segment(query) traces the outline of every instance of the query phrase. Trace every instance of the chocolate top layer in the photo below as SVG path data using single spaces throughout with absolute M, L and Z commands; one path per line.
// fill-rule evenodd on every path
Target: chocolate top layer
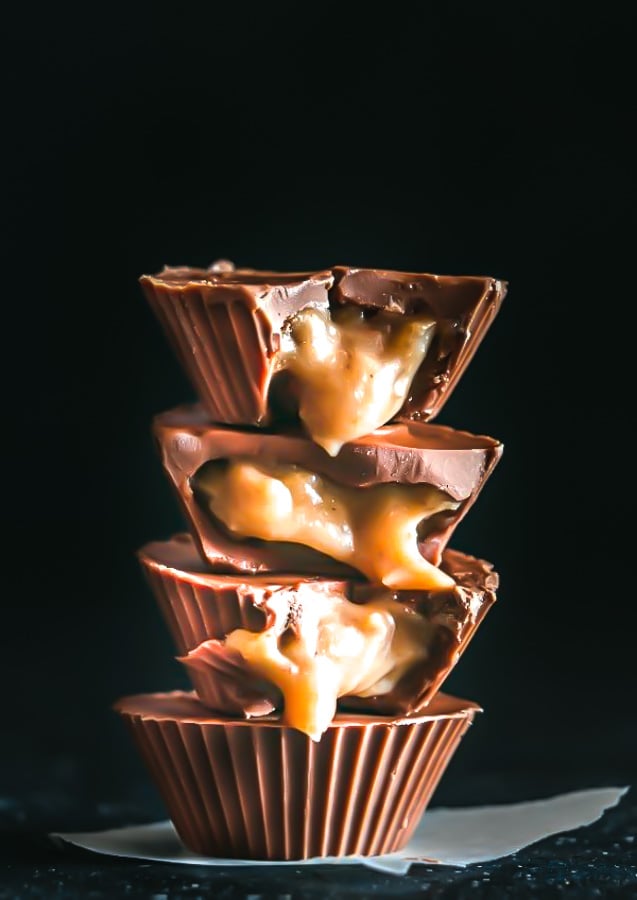
M 210 714 L 209 710 L 198 701 L 193 693 L 175 691 L 167 693 L 141 694 L 122 698 L 114 704 L 114 710 L 126 716 L 132 716 L 152 721 L 174 721 L 181 724 L 192 723 L 205 726 L 219 724 L 253 728 L 260 727 L 282 727 L 279 715 L 272 714 L 247 721 L 243 719 L 230 720 L 226 717 L 220 718 Z M 425 712 L 413 715 L 392 718 L 370 714 L 355 715 L 339 712 L 329 727 L 348 726 L 358 727 L 379 724 L 403 724 L 428 721 L 444 718 L 460 718 L 471 717 L 482 710 L 476 703 L 440 693 L 432 701 Z
M 199 405 L 180 407 L 155 417 L 153 428 L 162 461 L 203 556 L 211 565 L 221 571 L 319 573 L 340 577 L 356 577 L 358 573 L 353 569 L 303 545 L 233 538 L 196 496 L 192 478 L 204 464 L 212 460 L 242 457 L 295 465 L 346 486 L 363 488 L 382 483 L 427 484 L 445 492 L 460 505 L 454 511 L 434 517 L 419 545 L 421 554 L 435 565 L 439 564 L 442 550 L 456 526 L 476 498 L 502 453 L 502 445 L 492 438 L 423 423 L 409 423 L 386 426 L 363 438 L 345 445 L 336 457 L 330 457 L 324 450 L 297 431 L 274 433 L 264 430 L 238 430 L 211 424 Z
M 370 311 L 383 310 L 400 315 L 426 315 L 437 321 L 432 344 L 414 378 L 409 393 L 396 420 L 430 420 L 440 411 L 474 354 L 506 295 L 507 282 L 484 276 L 452 276 L 339 266 L 315 272 L 289 273 L 230 268 L 227 264 L 219 269 L 167 267 L 155 275 L 143 275 L 140 280 L 145 295 L 160 320 L 168 338 L 213 419 L 232 424 L 265 424 L 272 416 L 269 394 L 283 323 L 302 309 L 312 307 L 326 310 L 346 304 L 358 306 Z M 290 414 L 284 403 L 280 410 L 277 403 L 276 418 Z M 236 370 L 231 373 L 227 367 L 232 357 Z

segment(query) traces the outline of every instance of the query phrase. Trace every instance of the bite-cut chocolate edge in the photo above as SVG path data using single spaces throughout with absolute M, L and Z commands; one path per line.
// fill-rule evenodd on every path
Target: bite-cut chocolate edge
M 221 652 L 223 639 L 237 627 L 257 632 L 265 627 L 264 602 L 270 594 L 282 587 L 292 588 L 301 581 L 305 586 L 316 584 L 318 589 L 330 589 L 355 602 L 365 603 L 379 588 L 360 581 L 337 581 L 319 576 L 301 579 L 291 574 L 276 579 L 263 576 L 236 577 L 205 572 L 191 536 L 177 535 L 169 541 L 151 542 L 139 551 L 140 562 L 182 659 L 199 646 L 203 650 L 187 666 L 193 686 L 210 707 L 226 714 L 258 715 L 277 706 L 278 691 L 272 686 L 264 686 L 236 656 Z M 338 709 L 358 709 L 386 714 L 410 713 L 425 707 L 443 684 L 496 599 L 498 576 L 491 563 L 448 548 L 443 553 L 442 567 L 456 582 L 455 587 L 439 591 L 397 591 L 393 596 L 423 615 L 435 628 L 428 657 L 411 667 L 390 693 L 366 698 L 342 697 Z
M 431 346 L 414 379 L 408 396 L 395 420 L 431 420 L 438 414 L 468 365 L 500 307 L 507 290 L 506 282 L 490 277 L 439 275 L 337 266 L 323 271 L 304 273 L 279 273 L 248 270 L 216 271 L 183 267 L 167 268 L 156 275 L 144 275 L 140 280 L 143 291 L 181 364 L 213 421 L 249 425 L 267 424 L 272 411 L 268 397 L 284 322 L 306 307 L 322 308 L 355 305 L 371 311 L 384 310 L 400 315 L 430 315 L 437 321 L 436 333 Z
M 264 430 L 238 430 L 211 424 L 200 405 L 179 407 L 155 417 L 153 429 L 162 462 L 202 555 L 215 570 L 229 572 L 290 572 L 346 578 L 361 577 L 355 569 L 301 544 L 233 538 L 198 498 L 193 483 L 193 477 L 204 464 L 212 460 L 236 457 L 296 465 L 346 486 L 363 488 L 382 483 L 427 484 L 443 491 L 460 504 L 456 510 L 433 515 L 418 546 L 423 557 L 436 566 L 440 563 L 442 552 L 454 530 L 475 500 L 501 456 L 503 446 L 492 438 L 427 423 L 403 423 L 386 426 L 361 439 L 345 444 L 336 457 L 331 457 L 321 448 L 299 432 L 274 433 Z

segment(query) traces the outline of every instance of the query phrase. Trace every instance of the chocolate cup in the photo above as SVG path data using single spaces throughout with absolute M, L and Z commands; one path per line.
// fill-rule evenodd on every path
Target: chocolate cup
M 409 840 L 459 742 L 480 709 L 475 703 L 439 694 L 426 715 L 393 719 L 374 716 L 338 715 L 318 743 L 271 717 L 250 721 L 215 718 L 188 693 L 127 696 L 115 704 L 116 711 L 122 715 L 183 843 L 193 852 L 216 858 L 291 860 L 354 854 L 368 856 L 399 851 Z
M 438 322 L 432 345 L 412 383 L 411 390 L 396 419 L 430 420 L 439 412 L 468 365 L 497 312 L 506 293 L 507 283 L 489 277 L 445 276 L 337 266 L 331 269 L 310 273 L 280 273 L 230 269 L 222 271 L 167 267 L 157 275 L 145 275 L 139 278 L 143 292 L 196 393 L 213 421 L 227 424 L 246 425 L 276 424 L 290 416 L 269 401 L 282 329 L 286 320 L 305 307 L 324 308 L 352 305 L 372 311 L 385 309 L 397 315 L 428 314 Z
M 502 444 L 490 437 L 472 434 L 444 426 L 421 423 L 397 424 L 380 428 L 370 435 L 344 445 L 336 457 L 331 457 L 320 447 L 298 431 L 273 433 L 262 430 L 240 430 L 212 424 L 200 405 L 185 405 L 155 416 L 153 430 L 162 463 L 203 557 L 216 572 L 321 574 L 327 577 L 342 578 L 361 577 L 355 569 L 301 544 L 246 539 L 240 540 L 230 535 L 196 494 L 193 477 L 208 461 L 237 457 L 296 465 L 346 486 L 364 488 L 379 484 L 429 485 L 447 493 L 458 505 L 457 509 L 432 516 L 419 542 L 421 555 L 434 565 L 439 565 L 443 550 L 456 527 L 474 502 L 502 454 Z
M 305 590 L 315 584 L 318 591 L 332 590 L 355 602 L 364 603 L 376 588 L 358 580 L 336 580 L 320 577 L 302 578 L 292 575 L 281 577 L 218 575 L 210 572 L 201 560 L 191 537 L 180 533 L 169 541 L 149 543 L 138 552 L 141 565 L 199 698 L 210 708 L 223 714 L 254 716 L 266 714 L 280 705 L 280 696 L 273 686 L 257 682 L 238 655 L 219 653 L 218 643 L 237 627 L 260 632 L 267 624 L 263 604 L 270 594 L 282 588 L 292 589 L 301 582 Z M 447 548 L 440 567 L 456 581 L 456 587 L 440 591 L 397 591 L 392 595 L 426 617 L 434 628 L 429 656 L 412 667 L 389 693 L 365 698 L 345 697 L 339 699 L 339 710 L 353 709 L 392 715 L 412 713 L 425 707 L 440 688 L 473 637 L 477 629 L 496 599 L 498 577 L 490 563 Z M 187 654 L 201 648 L 189 658 Z

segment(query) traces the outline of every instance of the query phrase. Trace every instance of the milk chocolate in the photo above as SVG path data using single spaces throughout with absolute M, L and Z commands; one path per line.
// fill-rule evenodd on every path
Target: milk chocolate
M 141 287 L 195 391 L 213 422 L 241 425 L 279 424 L 293 416 L 294 387 L 284 373 L 275 377 L 282 330 L 291 316 L 308 307 L 327 310 L 349 305 L 364 309 L 370 315 L 382 310 L 402 316 L 429 315 L 437 322 L 433 342 L 412 383 L 411 389 L 395 420 L 430 420 L 438 413 L 465 370 L 506 295 L 507 283 L 490 277 L 432 275 L 339 266 L 315 272 L 285 273 L 233 269 L 229 263 L 207 269 L 167 267 L 157 274 L 141 276 Z
M 263 608 L 264 602 L 271 593 L 282 588 L 293 588 L 299 581 L 299 576 L 285 573 L 277 575 L 231 575 L 215 573 L 201 557 L 196 544 L 190 534 L 178 534 L 166 541 L 153 541 L 143 546 L 137 553 L 143 571 L 158 604 L 179 655 L 183 656 L 207 640 L 222 639 L 233 630 L 241 628 L 257 632 L 265 628 L 266 618 Z M 303 584 L 310 585 L 316 583 L 325 588 L 349 597 L 355 580 L 331 579 L 321 575 L 311 576 L 303 576 Z
M 428 519 L 418 544 L 421 555 L 435 566 L 439 565 L 443 549 L 455 528 L 475 500 L 502 453 L 502 445 L 492 438 L 435 425 L 411 422 L 386 426 L 363 438 L 345 445 L 336 458 L 331 456 L 298 431 L 238 430 L 211 424 L 201 405 L 179 407 L 156 417 L 153 426 L 162 462 L 203 556 L 215 571 L 222 572 L 320 574 L 331 577 L 350 578 L 360 574 L 350 567 L 310 548 L 298 544 L 233 538 L 197 497 L 193 481 L 197 471 L 209 461 L 240 457 L 296 465 L 343 485 L 362 488 L 385 483 L 430 485 L 443 491 L 459 504 L 455 510 L 437 514 Z
M 399 718 L 338 714 L 319 743 L 280 722 L 276 715 L 249 721 L 214 717 L 190 694 L 175 692 L 167 694 L 148 694 L 122 698 L 114 707 L 124 720 L 186 848 L 205 856 L 241 859 L 289 860 L 331 856 L 374 855 L 396 851 L 408 842 L 457 747 L 480 708 L 474 703 L 439 694 L 423 716 Z
M 211 573 L 202 562 L 189 535 L 176 535 L 170 541 L 152 542 L 139 551 L 140 562 L 196 690 L 207 706 L 226 715 L 260 716 L 280 708 L 281 697 L 275 687 L 258 680 L 237 654 L 223 648 L 223 640 L 233 630 L 242 628 L 257 632 L 266 626 L 265 605 L 274 592 L 294 590 L 299 581 L 289 574 L 275 579 L 262 576 L 238 577 Z M 424 616 L 432 628 L 428 656 L 410 668 L 390 693 L 362 698 L 347 696 L 339 699 L 339 710 L 357 709 L 370 713 L 394 715 L 415 713 L 427 706 L 459 659 L 495 600 L 498 578 L 490 563 L 448 548 L 444 551 L 441 566 L 456 582 L 455 587 L 442 591 L 393 591 L 393 598 Z M 379 588 L 357 580 L 336 581 L 316 576 L 303 579 L 303 585 L 340 594 L 353 602 L 362 604 L 375 597 Z

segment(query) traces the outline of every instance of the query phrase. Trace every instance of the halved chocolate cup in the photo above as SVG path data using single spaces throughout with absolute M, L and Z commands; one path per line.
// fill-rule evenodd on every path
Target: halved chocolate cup
M 475 703 L 439 694 L 424 716 L 393 718 L 339 714 L 318 743 L 279 722 L 275 716 L 250 721 L 215 718 L 189 694 L 178 692 L 169 694 L 148 694 L 123 698 L 114 706 L 126 723 L 182 841 L 191 850 L 205 856 L 242 859 L 289 860 L 358 854 L 368 856 L 398 851 L 408 842 L 459 742 L 480 709 Z
M 361 581 L 287 575 L 281 577 L 221 575 L 211 573 L 201 560 L 189 535 L 178 535 L 169 541 L 149 543 L 139 551 L 140 562 L 192 682 L 201 700 L 210 708 L 224 714 L 253 716 L 264 715 L 281 705 L 281 696 L 272 684 L 263 683 L 237 654 L 223 651 L 223 640 L 237 628 L 260 633 L 266 626 L 266 603 L 278 593 L 291 592 L 293 602 L 295 589 L 302 585 L 303 596 L 299 603 L 312 602 L 313 588 L 318 595 L 328 591 L 361 605 L 378 596 L 378 588 Z M 441 566 L 455 581 L 455 586 L 443 591 L 396 591 L 391 596 L 424 618 L 428 624 L 428 651 L 426 657 L 413 663 L 389 692 L 366 697 L 345 696 L 340 698 L 338 707 L 392 715 L 410 713 L 423 709 L 442 685 L 464 651 L 495 600 L 498 578 L 491 564 L 448 548 L 444 553 Z
M 500 307 L 507 290 L 506 283 L 490 277 L 446 276 L 338 266 L 313 273 L 283 273 L 237 270 L 223 265 L 221 269 L 167 268 L 157 274 L 141 276 L 141 286 L 172 347 L 213 422 L 241 425 L 277 424 L 290 419 L 289 399 L 296 391 L 287 381 L 283 405 L 271 392 L 275 392 L 283 332 L 290 319 L 304 309 L 335 311 L 347 307 L 364 310 L 367 317 L 382 312 L 403 320 L 423 315 L 435 321 L 435 335 L 411 383 L 411 387 L 393 420 L 429 420 L 438 413 L 465 370 Z
M 214 570 L 224 572 L 321 574 L 326 577 L 349 578 L 360 576 L 357 570 L 322 553 L 299 543 L 233 537 L 212 513 L 197 488 L 197 475 L 211 461 L 238 459 L 299 467 L 347 488 L 361 488 L 361 497 L 366 488 L 387 484 L 430 487 L 444 493 L 457 506 L 423 520 L 423 528 L 418 530 L 417 546 L 423 559 L 435 566 L 439 565 L 443 550 L 456 527 L 475 500 L 502 454 L 502 445 L 492 438 L 425 423 L 396 424 L 378 429 L 370 435 L 344 445 L 337 457 L 331 457 L 320 447 L 298 432 L 272 433 L 261 430 L 236 430 L 210 423 L 202 407 L 196 405 L 179 407 L 155 417 L 153 428 L 162 461 L 201 553 Z

